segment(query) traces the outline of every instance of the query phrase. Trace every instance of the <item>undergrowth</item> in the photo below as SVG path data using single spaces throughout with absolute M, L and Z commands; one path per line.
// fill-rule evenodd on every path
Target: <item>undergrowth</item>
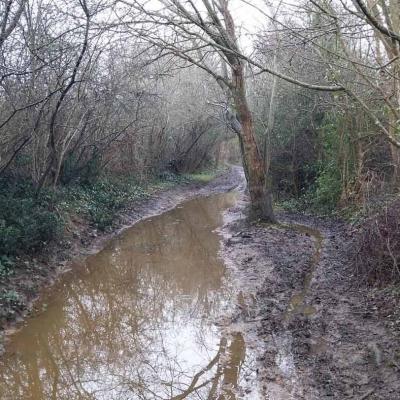
M 146 182 L 140 182 L 133 177 L 99 176 L 92 180 L 77 180 L 58 186 L 55 190 L 45 187 L 39 194 L 31 181 L 11 177 L 0 179 L 0 323 L 13 318 L 26 307 L 24 290 L 19 290 L 19 271 L 23 282 L 26 271 L 29 275 L 41 274 L 40 268 L 41 262 L 36 262 L 36 257 L 41 257 L 47 247 L 62 242 L 69 237 L 76 228 L 72 221 L 80 220 L 84 225 L 89 225 L 101 231 L 109 230 L 122 210 L 137 200 L 150 196 L 151 193 L 178 185 L 193 182 L 208 182 L 215 175 L 208 173 L 177 175 L 169 172 L 165 172 Z
M 144 197 L 148 195 L 145 188 L 133 179 L 126 178 L 104 177 L 91 184 L 83 185 L 76 185 L 62 188 L 59 194 L 60 201 L 57 206 L 63 215 L 70 214 L 75 214 L 80 215 L 86 218 L 88 222 L 100 230 L 105 230 L 111 226 L 117 214 L 128 204 L 136 200 Z
M 146 183 L 140 182 L 133 177 L 100 176 L 92 182 L 73 183 L 59 187 L 55 189 L 45 188 L 38 195 L 32 181 L 10 178 L 0 179 L 0 278 L 4 278 L 13 273 L 15 259 L 21 256 L 34 254 L 41 251 L 46 246 L 63 238 L 71 217 L 78 216 L 100 231 L 104 231 L 111 227 L 117 216 L 128 204 L 148 196 L 154 191 L 194 181 L 207 182 L 215 176 L 209 171 L 203 173 L 178 175 L 168 172 L 163 173 Z
M 42 191 L 38 197 L 33 186 L 29 181 L 16 181 L 3 179 L 0 183 L 0 257 L 11 257 L 22 253 L 38 251 L 49 242 L 57 238 L 63 229 L 63 218 L 57 211 L 57 207 L 58 198 L 57 193 L 47 190 Z M 4 259 L 1 265 L 4 265 Z
M 279 207 L 287 211 L 294 212 L 309 212 L 319 215 L 332 216 L 340 214 L 341 211 L 338 207 L 341 191 L 340 181 L 337 176 L 335 168 L 327 166 L 320 170 L 314 183 L 300 194 L 298 197 L 291 197 L 281 201 L 278 204 Z
M 396 199 L 389 202 L 381 203 L 379 210 L 375 207 L 369 214 L 369 216 L 359 220 L 354 229 L 354 240 L 352 244 L 355 252 L 354 259 L 354 265 L 358 276 L 367 283 L 374 284 L 383 284 L 400 283 L 400 199 Z
M 333 202 L 327 207 L 328 202 L 322 207 L 310 193 L 298 198 L 294 198 L 282 201 L 278 203 L 279 208 L 291 212 L 306 212 L 319 215 L 338 217 L 348 222 L 352 238 L 346 246 L 349 253 L 357 282 L 373 286 L 392 286 L 399 291 L 400 277 L 400 197 L 392 195 L 377 197 L 368 203 L 360 204 L 350 204 L 345 207 L 333 207 Z

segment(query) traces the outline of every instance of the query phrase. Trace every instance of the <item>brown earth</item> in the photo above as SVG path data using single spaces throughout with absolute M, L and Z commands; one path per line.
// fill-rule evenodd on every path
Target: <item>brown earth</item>
M 278 213 L 279 225 L 272 225 L 247 222 L 244 215 L 248 203 L 244 194 L 236 207 L 228 211 L 226 217 L 228 221 L 223 230 L 224 242 L 221 254 L 230 266 L 231 274 L 240 290 L 239 303 L 234 320 L 236 329 L 242 330 L 247 342 L 258 355 L 257 381 L 262 388 L 262 397 L 271 400 L 319 400 L 323 399 L 390 400 L 400 400 L 400 328 L 399 297 L 387 297 L 387 289 L 373 289 L 358 285 L 351 264 L 351 229 L 344 222 L 310 216 Z

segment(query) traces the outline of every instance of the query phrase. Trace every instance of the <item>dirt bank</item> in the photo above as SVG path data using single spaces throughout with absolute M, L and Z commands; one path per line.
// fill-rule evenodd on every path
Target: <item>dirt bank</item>
M 191 183 L 160 191 L 155 192 L 149 197 L 130 205 L 119 217 L 115 222 L 113 232 L 103 233 L 77 219 L 69 228 L 69 235 L 60 242 L 54 245 L 32 259 L 27 258 L 24 265 L 18 268 L 12 276 L 3 279 L 0 283 L 0 293 L 16 293 L 15 299 L 8 299 L 7 305 L 2 307 L 0 301 L 0 354 L 2 347 L 1 343 L 4 332 L 9 333 L 14 329 L 16 323 L 22 320 L 29 312 L 33 304 L 40 294 L 41 290 L 53 284 L 62 274 L 70 271 L 73 263 L 69 262 L 99 251 L 110 238 L 143 219 L 162 213 L 175 207 L 182 202 L 197 196 L 204 196 L 220 192 L 228 191 L 236 187 L 241 181 L 240 168 L 232 167 L 229 171 L 219 176 L 208 184 L 200 183 Z
M 400 398 L 400 321 L 393 317 L 390 306 L 381 292 L 357 286 L 351 266 L 348 245 L 350 238 L 350 229 L 344 223 L 310 216 L 279 214 L 280 225 L 247 224 L 242 214 L 248 203 L 244 195 L 238 205 L 227 213 L 227 223 L 223 230 L 225 238 L 221 254 L 226 259 L 240 292 L 234 329 L 242 330 L 248 343 L 258 351 L 258 381 L 261 386 L 265 399 L 276 400 L 318 399 L 395 400 Z

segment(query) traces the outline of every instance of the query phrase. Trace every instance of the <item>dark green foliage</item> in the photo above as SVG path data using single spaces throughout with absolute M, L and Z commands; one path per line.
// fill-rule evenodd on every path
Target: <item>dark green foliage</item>
M 63 225 L 62 220 L 55 210 L 55 198 L 51 192 L 44 192 L 39 196 L 35 196 L 35 191 L 32 185 L 28 182 L 24 181 L 20 181 L 16 183 L 10 180 L 4 179 L 0 183 L 0 255 L 13 256 L 21 253 L 38 251 L 47 243 L 57 238 L 62 229 Z
M 104 230 L 111 226 L 118 212 L 127 204 L 139 198 L 146 196 L 145 190 L 132 178 L 119 178 L 103 177 L 94 183 L 63 188 L 63 200 L 61 204 L 62 208 L 68 212 L 74 212 L 82 215 L 88 218 L 89 222 L 101 230 Z
M 316 180 L 315 184 L 313 200 L 312 202 L 315 209 L 321 212 L 328 213 L 333 211 L 336 209 L 339 202 L 342 191 L 342 185 L 340 172 L 336 163 L 331 160 L 322 166 L 321 167 Z
M 13 261 L 10 257 L 3 255 L 1 255 L 0 258 L 0 279 L 3 278 L 7 277 L 13 274 L 14 267 L 14 263 Z
M 159 179 L 163 182 L 171 182 L 176 183 L 180 182 L 184 179 L 184 175 L 180 175 L 168 170 L 167 170 L 160 173 L 159 174 Z
M 101 156 L 95 151 L 90 157 L 89 159 L 84 162 L 77 157 L 74 153 L 69 154 L 65 159 L 62 168 L 60 176 L 60 182 L 65 185 L 73 183 L 86 184 L 91 184 L 96 182 L 100 177 L 102 169 L 101 162 Z
M 343 116 L 340 114 L 333 114 L 327 113 L 319 128 L 323 149 L 322 156 L 317 165 L 318 171 L 314 185 L 312 189 L 313 205 L 316 210 L 320 212 L 327 213 L 333 212 L 337 209 L 344 187 L 354 175 L 354 158 L 352 154 L 352 146 L 350 146 L 350 139 L 347 132 L 339 133 L 343 128 Z M 341 168 L 346 168 L 348 176 L 346 176 L 347 183 L 341 172 Z
M 10 179 L 0 181 L 0 256 L 13 256 L 40 251 L 45 244 L 58 239 L 63 229 L 67 214 L 79 214 L 88 219 L 90 223 L 102 230 L 110 226 L 115 218 L 116 214 L 128 203 L 145 195 L 144 190 L 133 179 L 123 178 L 119 179 L 106 177 L 98 180 L 94 183 L 64 186 L 56 190 L 44 189 L 38 196 L 32 184 L 26 181 L 19 181 L 15 182 Z
M 302 212 L 307 211 L 311 211 L 320 214 L 331 214 L 336 212 L 342 191 L 342 185 L 340 173 L 336 163 L 330 161 L 314 166 L 317 170 L 316 177 L 313 183 L 308 186 L 304 192 L 302 192 L 300 196 L 286 199 L 280 203 L 281 207 L 288 211 L 294 212 L 298 211 Z
M 281 204 L 285 209 L 301 211 L 307 210 L 324 214 L 330 214 L 336 212 L 344 189 L 344 185 L 349 185 L 354 177 L 355 163 L 349 136 L 343 128 L 342 115 L 326 113 L 325 117 L 318 120 L 317 132 L 313 135 L 309 134 L 301 137 L 300 143 L 306 143 L 309 150 L 301 152 L 297 151 L 295 158 L 298 164 L 292 171 L 297 171 L 292 180 L 298 184 L 297 191 L 290 193 L 288 189 L 289 185 L 284 186 L 285 181 L 281 172 L 281 190 L 285 193 L 291 195 L 288 200 L 286 196 Z M 346 169 L 346 177 L 342 176 L 342 168 Z M 313 153 L 314 157 L 310 157 L 308 153 Z M 282 167 L 277 171 L 286 171 Z M 301 149 L 305 146 L 295 145 Z
M 321 142 L 317 129 L 321 122 L 322 112 L 315 108 L 315 99 L 305 94 L 303 89 L 285 88 L 285 84 L 280 83 L 279 95 L 276 100 L 274 126 L 270 136 L 270 143 L 266 147 L 270 150 L 271 162 L 269 171 L 272 188 L 276 198 L 282 201 L 293 197 L 297 199 L 309 191 L 315 181 L 318 168 L 317 164 L 320 153 Z M 264 147 L 265 134 L 268 115 L 264 114 L 264 124 L 258 124 L 257 129 L 261 146 Z
M 24 302 L 20 295 L 14 290 L 5 290 L 0 293 L 0 320 L 5 319 L 10 319 L 19 311 L 24 308 Z

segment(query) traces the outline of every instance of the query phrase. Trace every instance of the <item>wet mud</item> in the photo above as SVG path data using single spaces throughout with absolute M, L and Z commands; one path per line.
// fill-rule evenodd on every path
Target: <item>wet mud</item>
M 360 400 L 398 400 L 400 391 L 400 349 L 395 320 L 382 311 L 388 308 L 381 296 L 371 296 L 371 290 L 358 285 L 351 268 L 350 233 L 347 225 L 339 221 L 294 214 L 278 214 L 279 224 L 250 223 L 246 218 L 248 203 L 244 190 L 243 172 L 235 166 L 230 173 L 201 188 L 170 191 L 137 206 L 135 214 L 127 213 L 123 230 L 115 238 L 102 239 L 92 248 L 93 254 L 70 265 L 70 270 L 35 303 L 33 316 L 22 323 L 8 341 L 5 354 L 0 361 L 0 398 L 7 400 L 77 399 L 132 400 L 136 399 L 285 400 L 349 399 Z M 196 198 L 176 207 L 181 201 Z M 124 229 L 138 221 L 132 228 Z
M 258 380 L 262 387 L 262 398 L 270 400 L 297 400 L 346 399 L 395 400 L 400 398 L 400 343 L 395 329 L 389 328 L 379 309 L 386 306 L 371 299 L 371 289 L 358 286 L 351 267 L 350 236 L 348 227 L 343 222 L 309 216 L 280 213 L 279 217 L 280 225 L 249 224 L 243 217 L 248 201 L 243 195 L 241 200 L 226 216 L 228 222 L 223 230 L 225 239 L 222 253 L 243 293 L 242 306 L 238 307 L 235 322 L 241 328 L 244 335 L 258 352 Z

